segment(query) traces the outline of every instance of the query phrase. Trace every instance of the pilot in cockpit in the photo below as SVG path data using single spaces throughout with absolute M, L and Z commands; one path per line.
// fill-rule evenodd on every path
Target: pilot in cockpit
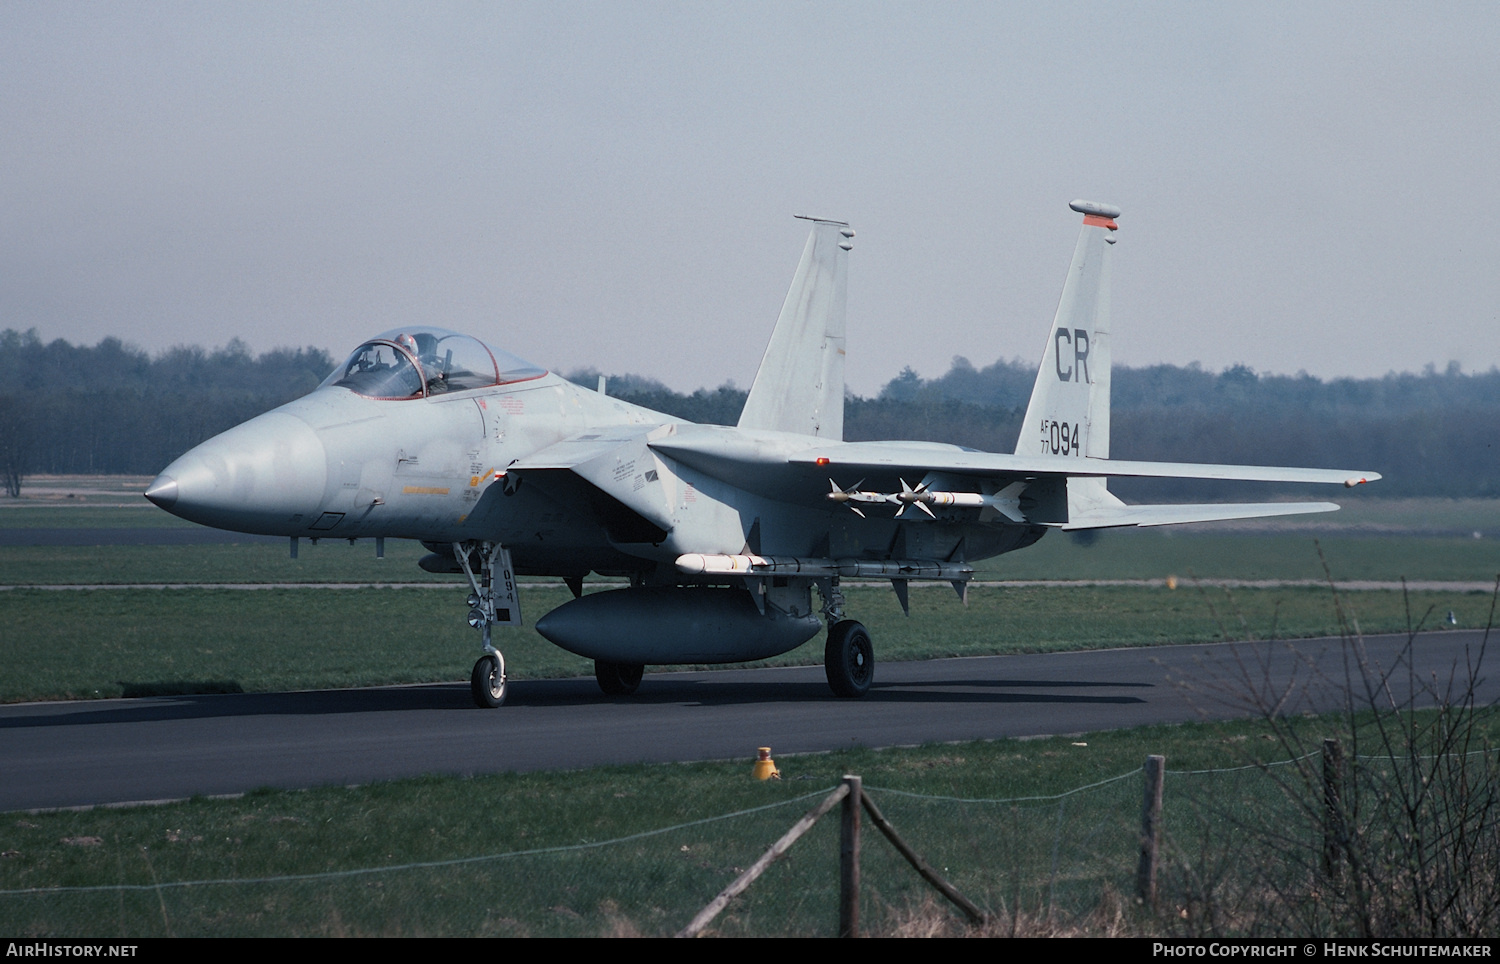
M 439 358 L 438 353 L 438 337 L 429 332 L 419 331 L 413 333 L 401 333 L 393 340 L 416 358 L 422 370 L 428 394 L 439 394 L 450 390 L 447 380 L 452 359 L 452 350 L 447 351 L 447 358 Z
M 322 385 L 344 387 L 367 397 L 386 399 L 406 399 L 482 388 L 540 377 L 545 370 L 506 353 L 492 349 L 474 338 L 437 328 L 414 328 L 387 332 L 361 346 Z

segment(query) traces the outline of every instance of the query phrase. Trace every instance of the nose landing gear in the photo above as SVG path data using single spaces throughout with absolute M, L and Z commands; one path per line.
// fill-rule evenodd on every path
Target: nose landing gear
M 484 654 L 475 664 L 471 674 L 471 695 L 479 708 L 495 708 L 504 703 L 507 690 L 504 657 L 492 642 L 492 626 L 496 624 L 520 626 L 522 622 L 509 551 L 497 542 L 453 543 L 454 554 L 471 586 L 468 620 L 470 626 L 481 631 Z M 471 563 L 471 553 L 476 554 L 480 564 L 477 576 Z

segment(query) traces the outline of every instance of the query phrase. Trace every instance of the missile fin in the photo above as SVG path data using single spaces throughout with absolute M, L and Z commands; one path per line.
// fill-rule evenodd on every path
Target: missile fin
M 909 616 L 909 580 L 903 579 L 891 579 L 892 586 L 905 615 Z

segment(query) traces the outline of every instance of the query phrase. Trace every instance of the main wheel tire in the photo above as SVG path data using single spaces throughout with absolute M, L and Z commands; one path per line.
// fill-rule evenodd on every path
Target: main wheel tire
M 841 620 L 829 629 L 825 650 L 825 669 L 828 683 L 835 695 L 845 698 L 856 698 L 864 696 L 870 688 L 873 680 L 874 656 L 870 634 L 862 624 L 853 620 Z
M 606 695 L 617 696 L 628 696 L 635 692 L 642 680 L 644 669 L 643 664 L 621 664 L 595 660 L 596 679 L 601 689 Z
M 475 663 L 471 676 L 471 693 L 476 705 L 481 708 L 496 708 L 503 704 L 506 696 L 507 683 L 500 661 L 492 654 L 486 654 Z

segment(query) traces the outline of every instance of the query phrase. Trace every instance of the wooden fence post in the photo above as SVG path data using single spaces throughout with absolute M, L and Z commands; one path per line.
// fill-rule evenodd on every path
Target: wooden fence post
M 1326 876 L 1336 881 L 1341 874 L 1343 850 L 1346 839 L 1342 806 L 1343 784 L 1343 762 L 1341 742 L 1334 738 L 1325 738 L 1322 743 L 1323 787 L 1324 797 L 1323 838 L 1323 870 Z
M 675 936 L 680 938 L 695 937 L 723 910 L 734 897 L 743 892 L 783 854 L 823 816 L 842 801 L 850 791 L 848 783 L 842 783 L 820 803 L 806 814 L 764 854 L 699 912 L 689 924 Z
M 854 938 L 859 936 L 860 842 L 862 780 L 860 776 L 846 774 L 842 781 L 849 790 L 842 803 L 840 858 L 840 892 L 838 936 Z
M 864 808 L 876 828 L 881 831 L 895 848 L 923 878 L 964 913 L 971 924 L 977 927 L 984 926 L 988 921 L 987 915 L 974 904 L 957 891 L 950 883 L 941 876 L 897 834 L 893 825 L 885 817 L 869 796 L 862 794 Z
M 1148 755 L 1143 769 L 1145 786 L 1141 825 L 1139 862 L 1137 876 L 1137 896 L 1141 901 L 1154 908 L 1156 901 L 1156 880 L 1161 824 L 1164 764 L 1164 755 Z

